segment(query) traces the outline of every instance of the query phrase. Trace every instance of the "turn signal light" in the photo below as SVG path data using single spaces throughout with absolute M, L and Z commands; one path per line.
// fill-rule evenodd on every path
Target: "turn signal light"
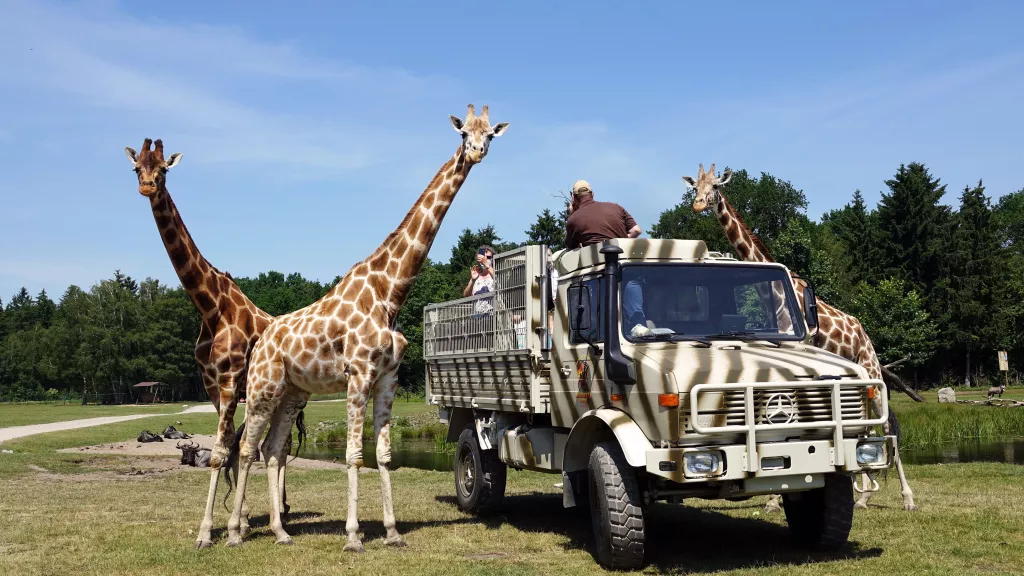
M 611 394 L 611 400 L 614 402 L 620 402 L 624 399 L 623 398 L 622 394 Z
M 876 391 L 874 387 L 868 387 L 867 390 L 867 395 L 868 399 L 873 399 L 876 393 Z
M 659 406 L 671 408 L 675 408 L 679 406 L 679 394 L 658 394 L 658 402 Z

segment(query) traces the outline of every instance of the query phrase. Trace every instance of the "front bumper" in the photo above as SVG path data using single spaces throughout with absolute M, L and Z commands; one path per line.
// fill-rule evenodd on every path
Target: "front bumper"
M 832 440 L 775 442 L 758 444 L 753 451 L 757 462 L 750 462 L 750 447 L 746 445 L 735 445 L 696 447 L 653 448 L 646 452 L 646 470 L 648 474 L 682 484 L 709 483 L 728 481 L 742 481 L 742 495 L 765 494 L 812 488 L 822 485 L 824 474 L 867 472 L 889 468 L 894 458 L 895 436 L 871 436 L 858 438 L 843 438 L 837 448 Z M 683 456 L 689 452 L 701 452 L 719 451 L 721 462 L 719 469 L 707 474 L 695 474 L 687 471 Z M 856 457 L 857 445 L 864 442 L 877 442 L 884 445 L 884 461 L 872 464 L 858 464 Z

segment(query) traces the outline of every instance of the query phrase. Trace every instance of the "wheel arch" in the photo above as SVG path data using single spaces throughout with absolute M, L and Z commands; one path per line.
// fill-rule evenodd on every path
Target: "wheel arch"
M 635 421 L 622 411 L 614 409 L 603 408 L 589 411 L 574 424 L 563 450 L 562 469 L 564 473 L 578 472 L 587 469 L 591 451 L 598 442 L 612 439 L 618 443 L 629 465 L 633 467 L 644 467 L 646 463 L 646 450 L 652 445 Z

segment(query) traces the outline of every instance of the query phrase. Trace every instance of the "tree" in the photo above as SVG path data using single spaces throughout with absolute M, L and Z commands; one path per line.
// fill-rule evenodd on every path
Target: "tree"
M 804 216 L 799 216 L 792 219 L 780 232 L 774 243 L 773 255 L 775 260 L 786 265 L 790 270 L 813 284 L 817 296 L 835 306 L 842 308 L 847 301 L 852 285 L 849 276 L 849 259 L 841 244 L 826 227 L 816 224 Z
M 886 279 L 875 285 L 870 285 L 865 282 L 860 283 L 851 299 L 848 312 L 858 318 L 869 336 L 882 364 L 886 364 L 908 357 L 907 365 L 922 366 L 936 351 L 937 327 L 924 309 L 920 296 L 915 290 L 909 289 L 904 281 L 897 279 Z
M 861 281 L 874 282 L 879 279 L 875 277 L 879 257 L 877 253 L 878 235 L 879 233 L 875 219 L 872 214 L 868 212 L 859 188 L 854 193 L 852 201 L 840 209 L 827 212 L 822 216 L 822 223 L 825 229 L 829 231 L 841 245 L 849 261 L 850 276 L 854 284 Z
M 883 194 L 877 210 L 878 226 L 882 233 L 879 237 L 880 273 L 883 277 L 895 277 L 905 281 L 927 301 L 940 274 L 942 237 L 950 216 L 949 208 L 939 204 L 945 190 L 945 185 L 940 185 L 939 180 L 932 177 L 922 163 L 902 164 L 894 178 L 886 181 L 891 193 Z
M 962 193 L 959 211 L 953 216 L 951 230 L 943 252 L 943 260 L 946 264 L 940 277 L 937 281 L 934 296 L 936 307 L 945 311 L 949 321 L 944 323 L 944 334 L 959 361 L 963 362 L 965 383 L 971 385 L 971 355 L 994 347 L 999 338 L 999 323 L 995 321 L 1003 268 L 1000 261 L 1001 247 L 989 200 L 985 195 L 983 186 L 980 180 L 975 188 L 966 187 Z
M 807 204 L 805 194 L 790 183 L 763 172 L 758 179 L 752 179 L 744 169 L 734 172 L 730 182 L 722 193 L 751 230 L 756 235 L 771 249 L 777 236 L 792 218 L 804 216 Z M 687 187 L 682 196 L 682 202 L 673 208 L 662 212 L 657 222 L 650 229 L 651 238 L 672 239 L 700 239 L 706 242 L 710 250 L 728 251 L 732 249 L 713 214 L 694 213 L 692 209 L 695 191 Z
M 517 243 L 503 241 L 494 229 L 493 225 L 488 224 L 474 232 L 468 228 L 464 229 L 451 252 L 451 258 L 449 262 L 449 270 L 461 280 L 474 262 L 477 251 L 481 245 L 488 245 L 494 248 L 496 254 L 519 247 Z
M 550 210 L 546 208 L 538 215 L 537 220 L 526 232 L 528 244 L 541 244 L 546 245 L 553 251 L 559 250 L 564 248 L 565 238 L 565 220 L 552 214 Z

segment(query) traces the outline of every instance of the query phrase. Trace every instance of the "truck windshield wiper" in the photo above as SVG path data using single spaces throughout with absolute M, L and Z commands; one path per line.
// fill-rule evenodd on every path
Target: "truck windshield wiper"
M 693 336 L 676 333 L 666 333 L 664 334 L 652 334 L 641 336 L 633 337 L 634 340 L 643 341 L 690 341 L 702 344 L 706 347 L 710 347 L 711 343 L 707 337 L 699 336 Z
M 733 339 L 745 341 L 758 340 L 762 340 L 773 344 L 777 347 L 781 347 L 782 343 L 775 339 L 770 338 L 752 331 L 727 331 L 706 336 L 707 339 Z

